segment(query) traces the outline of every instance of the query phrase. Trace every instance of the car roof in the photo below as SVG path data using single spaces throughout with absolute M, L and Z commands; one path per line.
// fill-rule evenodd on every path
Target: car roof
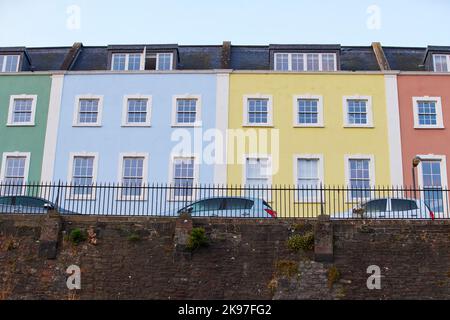
M 31 196 L 21 195 L 8 195 L 6 196 L 0 196 L 0 198 L 14 198 L 12 197 L 21 198 L 28 198 L 33 199 L 40 200 L 48 202 L 52 202 L 48 200 L 40 197 Z
M 190 203 L 195 203 L 200 201 L 218 199 L 241 199 L 255 201 L 264 201 L 263 199 L 251 197 L 237 196 L 218 196 L 214 197 L 207 197 L 195 200 Z
M 376 198 L 370 199 L 364 202 L 369 202 L 375 200 L 384 200 L 382 199 L 391 200 L 403 200 L 418 201 L 422 201 L 421 199 L 409 198 L 401 197 L 403 198 L 397 197 L 379 197 L 381 198 Z

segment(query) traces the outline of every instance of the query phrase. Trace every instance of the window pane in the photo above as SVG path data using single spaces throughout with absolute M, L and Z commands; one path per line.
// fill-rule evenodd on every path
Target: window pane
M 15 201 L 15 205 L 25 206 L 30 207 L 44 207 L 45 204 L 49 202 L 43 200 L 30 197 L 24 197 L 18 196 L 20 197 L 16 197 Z
M 253 207 L 254 203 L 254 201 L 246 199 L 234 198 L 227 198 L 226 200 L 225 209 L 229 210 L 244 209 L 250 209 Z
M 12 118 L 13 123 L 29 123 L 31 122 L 32 110 L 32 104 L 33 100 L 31 99 L 16 99 L 14 100 L 13 113 L 13 120 Z
M 288 62 L 289 58 L 289 54 L 285 53 L 287 54 L 282 53 L 284 54 L 275 54 L 275 70 L 282 71 L 287 71 L 289 70 L 289 66 Z
M 319 54 L 307 54 L 307 70 L 310 71 L 318 71 L 319 69 Z
M 270 168 L 268 159 L 262 159 L 248 158 L 246 161 L 246 184 L 251 185 L 255 185 L 268 184 L 269 176 L 270 172 L 269 171 Z
M 128 102 L 128 107 L 127 122 L 130 123 L 146 123 L 147 119 L 147 106 L 148 100 L 146 99 L 129 99 Z
M 292 70 L 295 71 L 304 71 L 304 61 L 303 54 L 291 54 L 292 62 Z
M 113 70 L 125 70 L 126 55 L 124 54 L 114 54 L 113 57 Z
M 90 187 L 93 183 L 93 173 L 94 157 L 80 157 L 78 156 L 73 158 L 73 165 L 72 182 L 73 188 L 72 193 L 75 195 L 92 195 L 92 188 Z
M 128 70 L 140 70 L 141 58 L 141 54 L 129 54 L 128 59 Z
M 0 205 L 12 205 L 12 201 L 13 197 L 0 197 Z
M 25 181 L 25 171 L 26 157 L 6 157 L 6 165 L 4 181 L 7 186 L 5 188 L 5 194 L 21 194 L 23 190 L 22 184 L 23 185 Z
M 268 100 L 266 99 L 249 99 L 248 102 L 248 123 L 251 124 L 267 124 L 268 122 Z
M 184 159 L 174 159 L 174 186 L 183 188 L 175 188 L 174 193 L 176 197 L 189 197 L 193 195 L 193 191 L 192 187 L 194 183 L 194 158 L 188 158 Z
M 335 70 L 335 66 L 334 59 L 335 55 L 333 54 L 322 54 L 322 70 L 325 71 L 333 71 Z
M 195 99 L 177 99 L 177 112 L 176 117 L 177 123 L 195 123 L 196 121 L 196 108 L 197 100 Z
M 19 60 L 19 56 L 13 55 L 11 56 L 6 56 L 5 68 L 5 72 L 16 72 L 17 70 Z
M 367 101 L 365 100 L 347 100 L 348 124 L 367 124 Z
M 0 55 L 0 72 L 3 72 L 3 67 L 5 56 Z
M 79 121 L 78 121 L 80 124 L 85 123 L 97 123 L 98 117 L 98 108 L 99 100 L 97 99 L 80 99 L 79 102 Z
M 371 213 L 376 212 L 386 212 L 387 199 L 379 199 L 377 200 L 370 201 L 365 204 L 362 206 L 366 213 L 367 212 Z
M 206 211 L 218 210 L 221 209 L 221 206 L 224 200 L 225 199 L 220 198 L 218 199 L 209 199 L 200 201 L 194 204 L 193 205 L 193 212 Z
M 159 53 L 158 56 L 158 70 L 171 70 L 172 68 L 171 62 L 172 54 L 170 53 Z
M 351 198 L 362 198 L 369 197 L 370 193 L 370 182 L 369 161 L 371 160 L 365 159 L 349 159 L 350 175 L 350 186 L 351 190 L 350 192 Z
M 443 197 L 441 175 L 441 165 L 440 161 L 422 161 L 423 188 L 425 189 L 424 194 L 424 199 L 425 203 L 429 206 L 432 211 L 437 212 L 443 212 Z
M 123 160 L 123 164 L 122 183 L 124 188 L 122 188 L 122 196 L 132 196 L 136 197 L 141 196 L 142 192 L 143 176 L 143 172 L 144 158 L 140 157 L 124 157 Z
M 435 71 L 438 72 L 448 72 L 447 56 L 445 55 L 434 55 L 435 67 Z
M 306 99 L 299 99 L 298 102 L 298 123 L 301 124 L 317 124 L 318 122 L 318 100 Z
M 422 125 L 436 125 L 437 123 L 436 102 L 434 101 L 418 101 L 418 114 L 419 124 Z
M 398 199 L 391 199 L 391 206 L 392 211 L 403 211 L 414 210 L 418 209 L 417 203 L 415 201 Z

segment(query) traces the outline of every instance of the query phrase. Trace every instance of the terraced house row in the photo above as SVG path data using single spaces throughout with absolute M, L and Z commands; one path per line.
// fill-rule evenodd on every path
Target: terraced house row
M 9 182 L 42 181 L 65 181 L 83 184 L 102 182 L 234 184 L 339 185 L 362 186 L 385 185 L 412 185 L 412 158 L 420 156 L 417 182 L 419 186 L 447 186 L 449 181 L 446 160 L 450 153 L 450 47 L 406 48 L 381 46 L 378 42 L 369 46 L 311 45 L 234 46 L 225 42 L 216 46 L 142 45 L 84 46 L 77 42 L 71 47 L 45 48 L 0 48 L 0 180 Z M 214 161 L 207 161 L 207 143 L 215 143 Z M 188 150 L 177 147 L 186 136 L 192 140 Z M 252 137 L 257 137 L 257 145 L 249 143 Z M 196 146 L 198 135 L 203 146 Z

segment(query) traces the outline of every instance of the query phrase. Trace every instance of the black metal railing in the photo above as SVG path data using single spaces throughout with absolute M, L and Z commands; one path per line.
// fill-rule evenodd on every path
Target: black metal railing
M 182 213 L 187 212 L 194 216 L 209 216 L 247 218 L 271 218 L 275 216 L 279 218 L 314 218 L 322 214 L 329 215 L 335 219 L 353 219 L 364 218 L 387 219 L 449 219 L 449 189 L 439 187 L 421 188 L 382 186 L 363 188 L 354 188 L 343 186 L 323 186 L 253 185 L 178 185 L 159 183 L 136 185 L 131 184 L 101 183 L 85 186 L 62 182 L 56 183 L 40 183 L 12 184 L 0 181 L 0 213 L 43 213 L 53 208 L 64 214 L 135 216 L 154 216 L 175 217 Z

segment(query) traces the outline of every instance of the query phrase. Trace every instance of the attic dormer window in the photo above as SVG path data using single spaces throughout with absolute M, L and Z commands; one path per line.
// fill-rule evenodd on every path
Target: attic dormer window
M 112 55 L 112 70 L 143 70 L 142 63 L 142 54 L 140 53 L 117 53 Z
M 0 55 L 0 72 L 18 72 L 20 57 L 19 55 Z
M 336 71 L 336 53 L 274 53 L 274 70 L 281 71 Z
M 449 72 L 450 62 L 450 55 L 439 54 L 435 54 L 433 55 L 434 67 L 434 71 L 437 72 Z
M 162 70 L 160 71 L 168 70 L 172 70 L 173 62 L 173 53 L 164 52 L 162 53 L 147 52 L 146 54 L 145 65 L 145 69 L 148 70 Z

